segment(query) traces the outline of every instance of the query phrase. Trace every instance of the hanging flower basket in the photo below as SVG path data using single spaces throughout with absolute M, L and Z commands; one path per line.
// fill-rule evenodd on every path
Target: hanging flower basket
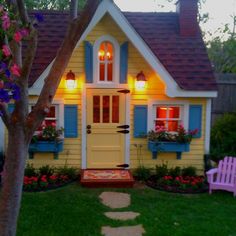
M 190 144 L 188 143 L 169 142 L 162 142 L 152 141 L 148 141 L 148 148 L 152 153 L 152 155 L 153 159 L 157 159 L 158 153 L 163 152 L 176 152 L 176 155 L 177 159 L 181 159 L 182 152 L 189 152 L 190 148 L 189 149 Z

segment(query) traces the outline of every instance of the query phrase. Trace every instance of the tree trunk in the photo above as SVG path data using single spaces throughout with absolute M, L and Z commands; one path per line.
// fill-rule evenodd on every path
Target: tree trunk
M 20 208 L 24 175 L 25 163 L 27 155 L 28 148 L 28 144 L 26 140 L 23 126 L 18 124 L 11 127 L 8 134 L 8 145 L 4 167 L 3 176 L 3 185 L 0 194 L 1 194 L 0 201 L 0 236 L 15 236 L 16 234 L 17 220 Z

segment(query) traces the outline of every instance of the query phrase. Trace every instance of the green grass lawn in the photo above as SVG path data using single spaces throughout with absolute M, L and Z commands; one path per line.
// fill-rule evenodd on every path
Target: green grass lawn
M 92 189 L 82 188 L 75 184 L 53 191 L 38 193 L 24 193 L 20 215 L 17 236 L 85 236 L 89 235 L 94 236 L 100 235 L 102 225 L 117 226 L 142 224 L 146 231 L 146 236 L 202 236 L 206 235 L 213 236 L 236 236 L 236 200 L 231 193 L 223 192 L 217 192 L 210 196 L 206 193 L 197 195 L 182 195 L 162 192 L 148 188 L 144 189 L 113 189 L 113 191 L 126 192 L 131 194 L 131 206 L 120 211 L 134 211 L 142 214 L 135 219 L 126 222 L 116 221 L 106 218 L 103 213 L 111 210 L 107 207 L 102 205 L 99 201 L 98 196 L 102 191 L 106 191 L 109 189 Z

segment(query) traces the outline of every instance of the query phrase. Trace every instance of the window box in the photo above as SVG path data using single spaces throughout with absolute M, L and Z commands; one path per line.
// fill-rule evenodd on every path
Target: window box
M 63 151 L 64 140 L 58 140 L 54 141 L 37 141 L 33 143 L 30 143 L 28 153 L 29 151 L 29 158 L 32 159 L 34 158 L 34 153 L 54 153 L 54 159 L 58 159 L 58 153 Z
M 157 159 L 158 153 L 161 152 L 176 152 L 176 155 L 177 159 L 181 159 L 182 152 L 189 152 L 190 150 L 189 146 L 191 145 L 188 143 L 169 142 L 162 142 L 148 141 L 148 148 L 152 153 L 152 155 L 153 159 Z

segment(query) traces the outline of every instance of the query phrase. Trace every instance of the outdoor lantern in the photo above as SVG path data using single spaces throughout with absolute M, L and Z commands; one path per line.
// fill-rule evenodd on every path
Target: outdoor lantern
M 135 88 L 139 90 L 145 89 L 146 87 L 147 80 L 142 70 L 141 72 L 137 74 L 135 82 Z
M 66 87 L 69 89 L 74 89 L 76 87 L 76 83 L 75 74 L 70 70 L 66 75 Z

